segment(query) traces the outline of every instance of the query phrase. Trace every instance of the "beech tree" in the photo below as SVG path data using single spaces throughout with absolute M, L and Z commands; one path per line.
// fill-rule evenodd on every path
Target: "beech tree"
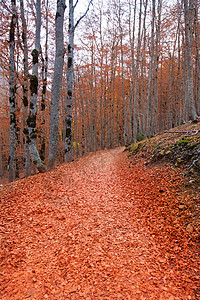
M 55 18 L 55 27 L 56 47 L 56 51 L 54 67 L 54 76 L 53 81 L 52 94 L 50 112 L 50 126 L 49 149 L 49 155 L 48 166 L 50 169 L 54 167 L 56 162 L 58 142 L 58 136 L 59 114 L 59 110 L 60 92 L 62 80 L 65 50 L 64 45 L 63 27 L 64 19 L 64 14 L 66 6 L 65 4 L 65 0 L 57 0 L 57 10 Z
M 40 49 L 40 42 L 41 20 L 41 0 L 37 0 L 36 3 L 36 26 L 35 43 L 35 47 L 32 52 L 32 74 L 30 77 L 30 89 L 31 93 L 30 102 L 29 116 L 28 117 L 27 122 L 29 129 L 29 146 L 31 158 L 33 163 L 37 168 L 39 172 L 44 172 L 46 171 L 46 167 L 44 163 L 41 159 L 36 145 L 37 130 L 36 127 L 37 105 L 38 83 L 38 61 Z
M 9 79 L 10 95 L 9 99 L 10 103 L 10 151 L 8 167 L 9 181 L 10 182 L 14 181 L 15 179 L 16 165 L 15 166 L 16 136 L 16 86 L 15 65 L 15 30 L 17 19 L 16 4 L 16 0 L 11 0 L 11 9 L 12 13 L 10 27 L 10 38 L 9 42 L 10 48 L 10 77 Z
M 146 0 L 144 4 L 144 11 L 143 26 L 143 30 L 142 28 L 143 34 L 143 38 L 142 36 L 143 42 L 142 56 L 141 69 L 141 77 L 143 84 L 142 82 L 141 91 L 141 103 L 142 109 L 141 107 L 142 117 L 142 131 L 144 136 L 146 132 L 146 126 L 145 122 L 146 120 L 145 115 L 146 117 L 145 96 L 145 77 L 144 79 L 145 68 L 146 44 L 146 20 L 147 12 L 148 0 Z
M 155 0 L 152 0 L 152 12 L 151 29 L 151 33 L 150 52 L 150 62 L 148 78 L 148 82 L 147 99 L 146 119 L 147 120 L 146 127 L 146 132 L 147 136 L 150 136 L 151 134 L 151 124 L 152 106 L 153 101 L 152 96 L 152 84 L 153 70 L 154 52 L 155 46 L 154 42 L 155 38 Z
M 45 28 L 46 32 L 45 41 L 45 49 L 44 58 L 41 52 L 42 58 L 42 90 L 41 109 L 41 136 L 40 145 L 41 143 L 40 150 L 40 156 L 43 161 L 45 160 L 46 150 L 46 139 L 45 128 L 46 122 L 45 118 L 46 104 L 46 99 L 47 89 L 48 65 L 48 48 L 49 24 L 49 2 L 50 1 L 46 0 L 45 11 Z
M 30 157 L 29 144 L 29 135 L 27 123 L 28 111 L 28 97 L 29 99 L 28 90 L 28 79 L 29 75 L 28 66 L 28 51 L 27 30 L 27 26 L 24 11 L 24 4 L 23 0 L 20 0 L 20 12 L 22 23 L 22 30 L 23 50 L 23 56 L 24 54 L 23 62 L 24 68 L 23 72 L 24 72 L 23 84 L 22 89 L 23 87 L 23 96 L 24 114 L 23 118 L 24 122 L 24 128 L 25 150 L 25 159 L 24 176 L 26 177 L 30 175 L 31 173 Z
M 74 26 L 74 12 L 75 8 L 78 3 L 78 0 L 76 0 L 76 2 L 74 6 L 73 4 L 73 0 L 69 0 L 69 24 L 68 28 L 69 34 L 68 51 L 67 64 L 67 100 L 65 122 L 65 143 L 64 150 L 65 162 L 69 162 L 73 160 L 72 134 L 72 111 L 73 93 L 73 89 L 74 79 L 73 75 L 74 69 L 74 32 L 79 23 L 86 15 L 89 9 L 92 0 L 90 0 L 90 1 L 87 8 L 85 12 L 78 20 Z
M 193 120 L 197 120 L 197 115 L 195 105 L 193 87 L 193 73 L 192 56 L 191 58 L 192 52 L 192 47 L 193 33 L 194 13 L 194 1 L 192 0 L 184 0 L 184 7 L 185 27 L 185 49 L 186 69 L 187 67 L 186 74 L 186 98 L 188 102 L 189 112 L 189 118 Z
M 198 26 L 199 28 L 198 15 L 198 1 L 195 1 L 195 7 L 194 22 L 195 40 L 195 44 L 196 48 L 195 55 L 195 102 L 197 111 L 197 115 L 200 116 L 200 60 L 199 41 L 199 31 Z
M 138 84 L 139 78 L 139 65 L 141 46 L 141 25 L 142 7 L 142 0 L 140 0 L 139 20 L 138 27 L 138 31 L 137 50 L 135 66 L 135 82 L 133 98 L 134 98 L 133 103 L 133 111 L 134 109 L 133 116 L 133 127 L 134 125 L 133 132 L 133 140 L 137 140 L 137 138 L 139 131 L 141 134 L 141 123 L 139 111 L 139 87 L 139 82 Z

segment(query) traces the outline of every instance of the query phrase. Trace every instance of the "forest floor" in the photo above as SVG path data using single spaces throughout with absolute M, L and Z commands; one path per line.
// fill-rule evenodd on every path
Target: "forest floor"
M 148 161 L 147 157 L 140 152 L 129 157 L 122 147 L 112 150 L 100 151 L 81 158 L 74 162 L 62 165 L 53 171 L 45 174 L 40 174 L 5 185 L 0 190 L 1 209 L 0 213 L 1 221 L 1 264 L 0 299 L 5 300 L 20 299 L 88 299 L 158 299 L 162 300 L 185 299 L 200 299 L 199 254 L 199 246 L 197 242 L 199 225 L 197 216 L 199 200 L 199 190 L 197 186 L 185 183 L 196 180 L 184 175 L 185 166 L 175 166 L 164 161 L 155 164 Z

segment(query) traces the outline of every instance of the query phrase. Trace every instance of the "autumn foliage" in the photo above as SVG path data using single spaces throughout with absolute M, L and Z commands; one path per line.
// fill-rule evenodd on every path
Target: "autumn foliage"
M 72 163 L 62 165 L 50 173 L 40 174 L 13 183 L 0 188 L 1 212 L 1 235 L 2 239 L 1 256 L 1 299 L 100 299 L 199 299 L 199 280 L 198 251 L 196 242 L 197 232 L 194 226 L 188 230 L 185 217 L 189 212 L 187 205 L 181 207 L 183 201 L 192 197 L 189 193 L 183 193 L 182 189 L 183 177 L 180 170 L 165 164 L 161 166 L 147 166 L 143 157 L 131 162 L 121 147 L 117 149 L 97 152 Z
M 198 0 L 194 2 L 191 10 L 191 1 L 175 1 L 171 3 L 160 1 L 131 1 L 115 0 L 109 1 L 97 0 L 91 5 L 86 18 L 82 19 L 75 32 L 72 122 L 72 145 L 74 158 L 102 149 L 108 149 L 131 143 L 141 136 L 150 136 L 189 121 L 191 117 L 190 97 L 195 119 L 200 112 L 199 63 L 199 11 Z M 43 161 L 47 164 L 49 148 L 50 120 L 50 110 L 52 94 L 52 84 L 54 71 L 55 45 L 55 6 L 52 1 L 42 0 L 41 4 L 42 28 L 41 49 L 39 53 L 39 63 L 37 109 L 37 146 Z M 9 31 L 11 16 L 10 6 L 4 1 L 2 5 L 2 25 L 0 30 L 1 48 L 0 81 L 0 178 L 2 183 L 8 180 L 7 168 L 9 157 L 10 122 L 9 109 Z M 15 157 L 16 171 L 15 178 L 22 177 L 26 174 L 25 165 L 26 147 L 25 143 L 26 115 L 23 103 L 23 89 L 25 81 L 23 66 L 23 26 L 20 16 L 20 8 L 17 2 L 18 20 L 15 37 L 16 102 L 16 150 Z M 62 85 L 59 89 L 60 95 L 57 164 L 64 162 L 64 147 L 67 99 L 68 70 L 67 55 L 65 55 Z M 25 17 L 27 23 L 28 63 L 28 69 L 31 74 L 32 62 L 32 51 L 34 47 L 36 16 L 34 1 L 24 1 Z M 68 3 L 67 4 L 64 25 L 64 47 L 68 49 Z M 79 5 L 82 1 L 77 1 L 75 9 L 75 24 L 84 11 Z M 188 23 L 192 29 L 189 37 L 186 28 Z M 32 175 L 36 171 L 32 162 Z M 185 20 L 190 17 L 189 23 Z M 30 101 L 30 89 L 28 99 Z

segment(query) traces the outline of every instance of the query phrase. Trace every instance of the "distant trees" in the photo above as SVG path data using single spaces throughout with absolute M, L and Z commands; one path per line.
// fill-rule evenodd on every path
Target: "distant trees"
M 161 130 L 175 126 L 183 122 L 197 117 L 197 104 L 188 99 L 188 90 L 199 90 L 199 83 L 189 89 L 183 83 L 185 73 L 192 83 L 197 82 L 194 78 L 194 69 L 199 75 L 198 66 L 194 68 L 194 37 L 192 33 L 193 46 L 191 50 L 192 74 L 189 76 L 189 67 L 186 63 L 186 53 L 188 52 L 186 42 L 186 31 L 187 25 L 184 21 L 184 8 L 179 1 L 168 7 L 161 1 L 129 1 L 129 6 L 122 1 L 114 0 L 109 2 L 109 6 L 104 8 L 104 22 L 107 26 L 103 28 L 97 14 L 93 13 L 91 20 L 90 34 L 85 35 L 85 39 L 82 44 L 86 52 L 93 51 L 89 56 L 93 56 L 95 75 L 93 79 L 93 85 L 96 100 L 90 103 L 93 107 L 92 111 L 96 111 L 95 106 L 99 107 L 100 115 L 96 118 L 97 134 L 105 128 L 104 143 L 102 141 L 102 133 L 99 137 L 101 144 L 105 144 L 108 148 L 112 147 L 111 136 L 113 137 L 115 145 L 137 139 L 141 136 L 150 136 Z M 88 61 L 76 67 L 81 68 L 82 76 L 78 73 L 79 83 L 82 77 L 84 82 L 90 81 L 88 69 L 92 67 Z M 84 109 L 84 115 L 87 115 L 87 98 L 91 96 L 85 94 L 85 106 L 81 106 L 80 110 Z M 100 74 L 104 74 L 105 81 L 107 79 L 105 92 L 102 78 Z M 187 99 L 190 104 L 190 110 L 186 108 L 187 102 L 183 99 Z M 105 124 L 101 121 L 103 113 Z M 101 109 L 104 102 L 105 104 L 104 110 Z M 87 88 L 82 83 L 82 89 Z M 92 43 L 93 49 L 88 48 Z M 100 28 L 98 34 L 98 21 Z M 84 136 L 88 134 L 85 129 Z M 192 27 L 194 33 L 194 21 Z M 105 40 L 102 47 L 102 40 Z M 98 49 L 103 49 L 102 53 Z M 118 114 L 120 110 L 120 119 Z M 151 16 L 151 24 L 149 22 Z
M 69 162 L 73 160 L 73 149 L 72 142 L 73 138 L 72 133 L 72 124 L 73 116 L 72 118 L 73 109 L 72 105 L 73 101 L 74 75 L 74 32 L 79 23 L 86 15 L 89 9 L 92 0 L 90 0 L 90 1 L 86 10 L 84 14 L 80 17 L 76 23 L 75 25 L 74 22 L 74 11 L 78 3 L 78 0 L 73 5 L 73 0 L 69 0 L 69 23 L 68 27 L 69 39 L 68 43 L 67 68 L 67 100 L 65 114 L 65 133 L 64 154 L 65 162 Z

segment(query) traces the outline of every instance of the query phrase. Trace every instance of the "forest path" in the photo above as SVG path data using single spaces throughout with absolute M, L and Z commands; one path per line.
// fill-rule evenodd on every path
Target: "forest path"
M 1 250 L 2 260 L 1 270 L 2 274 L 0 299 L 130 299 L 198 299 L 198 263 L 195 245 L 188 238 L 187 234 L 177 220 L 176 207 L 181 202 L 179 190 L 181 179 L 175 170 L 168 166 L 146 167 L 143 159 L 132 163 L 122 148 L 112 150 L 100 151 L 82 158 L 72 163 L 62 165 L 52 172 L 35 176 L 19 181 L 7 186 L 0 190 L 2 226 L 2 246 Z

